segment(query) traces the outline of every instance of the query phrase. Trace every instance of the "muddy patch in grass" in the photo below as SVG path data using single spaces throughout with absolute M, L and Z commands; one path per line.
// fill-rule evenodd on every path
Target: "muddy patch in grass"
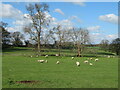
M 21 83 L 26 84 L 32 84 L 40 82 L 41 81 L 29 81 L 25 80 L 27 81 L 16 81 L 16 83 L 20 83 L 23 84 Z

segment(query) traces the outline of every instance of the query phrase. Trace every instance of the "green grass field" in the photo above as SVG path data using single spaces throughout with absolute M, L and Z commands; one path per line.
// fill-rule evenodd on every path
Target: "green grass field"
M 3 80 L 2 83 L 3 88 L 117 88 L 118 86 L 118 58 L 116 57 L 112 58 L 102 57 L 102 55 L 107 55 L 112 54 L 103 51 L 99 51 L 101 55 L 98 58 L 99 60 L 100 61 L 96 62 L 93 60 L 89 61 L 94 64 L 91 66 L 88 64 L 83 63 L 83 61 L 90 57 L 75 57 L 74 61 L 70 59 L 72 58 L 68 56 L 58 57 L 58 58 L 55 56 L 50 56 L 47 58 L 43 57 L 45 56 L 34 57 L 34 52 L 30 49 L 32 48 L 15 48 L 11 50 L 7 50 L 3 52 L 2 61 L 2 70 L 3 68 L 2 77 Z M 25 80 L 32 81 L 37 81 L 39 82 L 31 83 L 16 83 L 16 81 L 27 81 Z M 36 61 L 40 59 L 43 59 L 48 60 L 48 63 L 40 63 Z M 75 63 L 77 61 L 81 62 L 80 63 L 80 65 L 78 68 Z M 45 52 L 48 54 L 52 53 L 54 54 L 57 52 Z M 56 64 L 56 61 L 60 60 L 60 64 Z M 69 54 L 67 50 L 64 50 L 67 51 L 63 53 Z M 33 57 L 28 57 L 31 55 L 33 55 Z M 95 57 L 92 58 L 95 59 Z

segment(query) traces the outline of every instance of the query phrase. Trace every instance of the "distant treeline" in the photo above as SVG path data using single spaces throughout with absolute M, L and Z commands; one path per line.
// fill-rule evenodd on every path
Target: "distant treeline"
M 41 44 L 41 47 L 44 48 L 52 48 L 57 49 L 57 45 L 55 44 Z M 17 47 L 34 47 L 35 48 L 36 47 L 37 49 L 37 43 L 36 45 L 34 44 L 30 44 L 26 45 L 18 45 Z M 70 45 L 72 44 L 68 45 L 61 46 L 61 49 L 73 49 L 74 45 Z M 99 47 L 101 45 L 99 44 L 91 44 L 89 45 L 85 45 L 83 46 L 90 47 Z M 7 46 L 3 46 L 1 47 L 7 48 L 11 47 L 15 47 L 17 46 L 11 45 L 5 45 Z

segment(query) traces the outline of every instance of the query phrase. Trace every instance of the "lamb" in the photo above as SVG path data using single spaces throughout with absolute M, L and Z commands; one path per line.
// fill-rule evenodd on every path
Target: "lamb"
M 75 57 L 72 57 L 72 61 L 74 58 Z
M 43 60 L 38 60 L 38 62 L 43 63 L 45 61 Z
M 100 59 L 96 58 L 95 61 L 98 61 Z
M 59 60 L 58 62 L 57 60 L 56 64 L 60 64 Z
M 84 63 L 88 63 L 88 60 L 87 60 L 85 61 L 84 62 Z
M 49 57 L 47 56 L 49 55 L 45 55 L 45 58 Z
M 32 54 L 31 57 L 33 57 Z
M 80 62 L 77 61 L 76 64 L 78 66 L 80 66 Z
M 94 64 L 90 63 L 88 64 L 91 66 Z

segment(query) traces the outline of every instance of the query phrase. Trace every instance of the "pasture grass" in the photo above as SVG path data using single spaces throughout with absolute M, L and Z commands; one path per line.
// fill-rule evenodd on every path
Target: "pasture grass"
M 35 57 L 35 54 L 32 58 L 28 56 L 31 55 L 33 55 L 34 52 L 31 51 L 31 48 L 25 49 L 27 48 L 18 48 L 16 49 L 21 49 L 23 50 L 19 50 L 7 51 L 3 52 L 2 61 L 2 84 L 3 88 L 117 88 L 118 86 L 118 58 L 116 57 L 112 58 L 102 57 L 98 57 L 100 61 L 96 62 L 93 60 L 89 61 L 94 64 L 91 66 L 88 64 L 83 63 L 83 61 L 87 59 L 89 57 L 75 57 L 74 60 L 71 60 L 71 57 L 67 56 L 58 57 L 54 56 L 48 56 L 48 58 L 46 58 L 43 56 Z M 16 81 L 23 81 L 26 80 L 33 80 L 38 81 L 37 83 L 25 84 L 20 83 L 16 83 Z M 41 59 L 48 60 L 48 63 L 40 63 L 36 61 Z M 80 65 L 78 68 L 75 63 L 77 61 L 81 62 L 80 63 Z M 56 64 L 56 61 L 60 60 L 60 64 Z M 67 53 L 69 52 L 65 52 L 63 53 Z M 95 59 L 95 57 L 92 58 Z M 55 52 L 50 52 L 53 53 Z

